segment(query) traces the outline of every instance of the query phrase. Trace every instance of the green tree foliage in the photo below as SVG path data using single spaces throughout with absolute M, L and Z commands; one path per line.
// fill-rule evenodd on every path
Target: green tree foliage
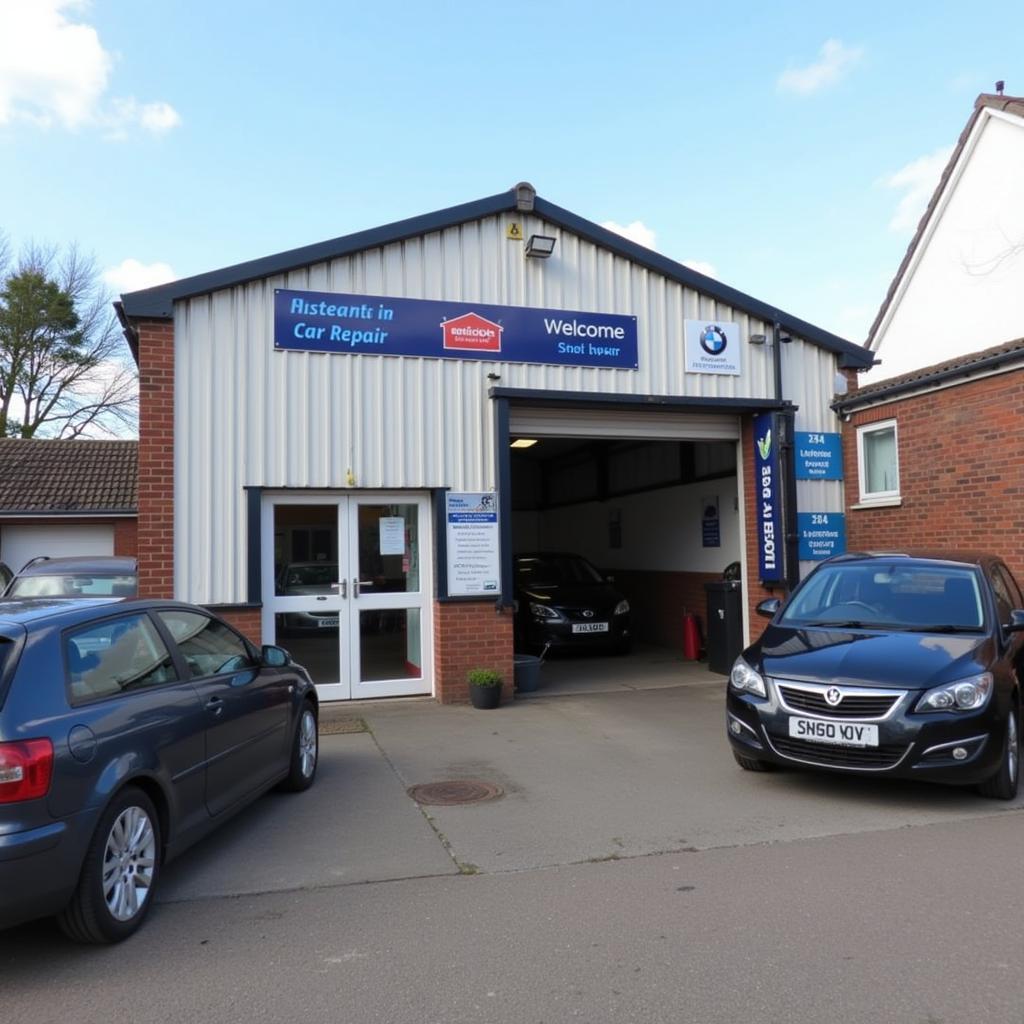
M 134 433 L 137 398 L 136 375 L 106 293 L 92 260 L 84 257 L 73 247 L 59 255 L 56 251 L 31 246 L 13 266 L 4 240 L 0 237 L 0 437 L 40 437 L 117 436 Z

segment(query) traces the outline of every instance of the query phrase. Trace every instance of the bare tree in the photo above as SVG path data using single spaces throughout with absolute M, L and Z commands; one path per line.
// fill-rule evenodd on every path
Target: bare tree
M 0 436 L 42 437 L 119 436 L 135 433 L 137 418 L 137 376 L 94 260 L 72 245 L 63 250 L 35 245 L 27 246 L 16 263 L 12 262 L 9 243 L 0 235 Z

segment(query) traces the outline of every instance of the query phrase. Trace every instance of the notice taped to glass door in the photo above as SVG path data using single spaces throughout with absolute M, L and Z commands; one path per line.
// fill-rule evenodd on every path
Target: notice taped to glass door
M 492 492 L 477 493 L 449 492 L 446 496 L 446 519 L 448 596 L 497 595 L 500 591 L 499 534 L 496 495 Z

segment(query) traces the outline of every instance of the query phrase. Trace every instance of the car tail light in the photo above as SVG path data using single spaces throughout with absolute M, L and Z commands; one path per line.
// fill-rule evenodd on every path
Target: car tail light
M 33 739 L 19 742 L 0 742 L 0 804 L 19 802 L 43 797 L 48 793 L 52 776 L 54 753 L 50 739 Z

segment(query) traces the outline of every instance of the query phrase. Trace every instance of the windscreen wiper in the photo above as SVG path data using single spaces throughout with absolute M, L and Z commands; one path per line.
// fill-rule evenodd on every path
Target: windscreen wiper
M 882 624 L 865 622 L 858 620 L 813 620 L 801 624 L 808 626 L 844 628 L 880 628 Z

